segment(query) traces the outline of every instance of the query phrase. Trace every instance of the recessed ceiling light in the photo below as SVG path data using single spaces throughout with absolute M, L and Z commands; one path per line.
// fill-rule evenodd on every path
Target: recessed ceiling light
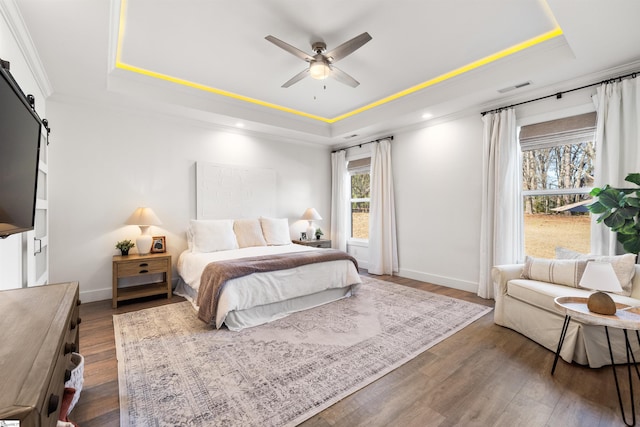
M 240 122 L 238 122 L 234 125 L 239 128 L 244 128 L 245 124 L 244 126 L 244 123 Z
M 433 114 L 429 113 L 424 113 L 422 116 L 423 119 L 429 119 L 433 117 Z

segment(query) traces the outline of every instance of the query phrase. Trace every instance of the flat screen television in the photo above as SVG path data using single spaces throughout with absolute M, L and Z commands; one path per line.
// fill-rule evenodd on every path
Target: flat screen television
M 0 67 L 0 239 L 13 234 L 28 231 L 34 229 L 36 197 L 42 121 L 31 107 L 28 100 L 7 69 Z

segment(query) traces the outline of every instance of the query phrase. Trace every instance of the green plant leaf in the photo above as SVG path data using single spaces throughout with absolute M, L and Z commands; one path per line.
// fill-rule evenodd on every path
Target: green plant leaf
M 637 209 L 633 208 L 621 208 L 612 212 L 604 221 L 605 225 L 606 225 L 614 231 L 618 232 L 617 231 L 623 227 L 628 219 L 632 219 L 635 215 L 637 213 Z
M 639 186 L 640 186 L 640 173 L 631 173 L 626 176 L 625 181 L 630 182 Z
M 632 197 L 628 196 L 625 198 L 625 202 L 630 206 L 640 208 L 640 199 L 636 198 L 638 197 Z
M 595 202 L 591 204 L 586 206 L 589 211 L 594 214 L 601 214 L 608 211 L 608 208 L 598 201 L 595 201 Z
M 624 225 L 616 231 L 620 234 L 629 235 L 633 235 L 638 233 L 635 222 L 633 219 L 627 219 Z
M 624 194 L 616 189 L 612 188 L 609 188 L 599 193 L 598 200 L 601 204 L 610 209 L 621 207 L 621 202 L 624 196 Z
M 630 253 L 637 254 L 640 252 L 640 236 L 636 235 L 625 235 L 631 237 L 622 243 L 624 248 L 626 252 Z

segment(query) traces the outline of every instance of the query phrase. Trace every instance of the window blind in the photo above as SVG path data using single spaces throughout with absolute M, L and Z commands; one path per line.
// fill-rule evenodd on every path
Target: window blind
M 347 170 L 348 168 L 349 173 L 357 173 L 370 172 L 371 157 L 367 157 L 365 158 L 357 159 L 348 161 Z
M 575 144 L 583 142 L 593 141 L 594 137 L 596 122 L 596 113 L 592 112 L 575 116 L 523 126 L 520 131 L 519 140 L 523 151 L 548 148 L 559 145 L 570 144 Z

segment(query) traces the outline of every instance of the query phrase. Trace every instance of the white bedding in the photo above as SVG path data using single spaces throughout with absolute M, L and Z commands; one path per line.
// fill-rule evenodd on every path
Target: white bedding
M 340 260 L 263 273 L 256 273 L 229 281 L 221 291 L 215 327 L 220 328 L 230 315 L 234 320 L 246 313 L 246 318 L 232 324 L 227 320 L 227 326 L 231 329 L 239 329 L 273 320 L 295 311 L 328 302 L 321 293 L 328 291 L 332 299 L 351 295 L 351 285 L 357 286 L 362 282 L 353 263 L 348 260 Z M 182 279 L 175 293 L 188 299 L 197 308 L 195 303 L 202 273 L 205 267 L 211 262 L 232 259 L 306 251 L 324 250 L 295 244 L 277 246 L 262 246 L 205 253 L 183 252 L 178 259 L 177 270 Z M 274 307 L 283 307 L 284 300 L 291 302 L 284 305 L 286 311 L 264 309 L 271 303 Z M 256 312 L 266 313 L 257 317 Z M 344 288 L 343 292 L 335 291 Z M 255 307 L 261 307 L 251 312 Z M 313 297 L 318 293 L 318 298 Z

